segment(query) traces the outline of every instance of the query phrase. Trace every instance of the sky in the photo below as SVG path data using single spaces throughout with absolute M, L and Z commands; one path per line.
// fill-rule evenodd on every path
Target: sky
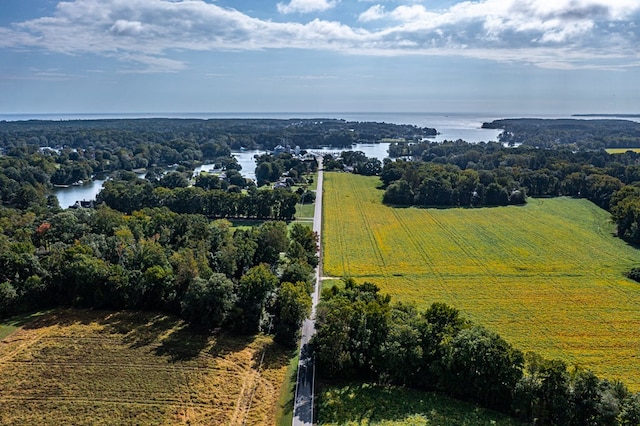
M 37 113 L 253 112 L 459 112 L 550 114 L 596 113 L 640 113 L 640 0 L 115 0 L 0 0 L 0 114 Z

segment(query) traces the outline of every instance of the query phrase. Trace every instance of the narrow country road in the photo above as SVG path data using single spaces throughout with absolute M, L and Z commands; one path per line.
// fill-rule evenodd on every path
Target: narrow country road
M 315 284 L 312 296 L 312 310 L 310 318 L 306 319 L 303 324 L 300 351 L 292 426 L 309 426 L 313 425 L 314 411 L 314 391 L 315 365 L 309 349 L 309 342 L 315 331 L 315 320 L 316 306 L 319 300 L 322 259 L 321 229 L 322 221 L 323 170 L 322 167 L 322 157 L 317 155 L 318 163 L 318 174 L 314 216 L 313 229 L 317 234 L 319 239 L 319 264 L 315 271 Z

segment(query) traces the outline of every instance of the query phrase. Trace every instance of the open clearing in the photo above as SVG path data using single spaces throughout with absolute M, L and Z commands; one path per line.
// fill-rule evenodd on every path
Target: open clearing
M 325 275 L 354 277 L 358 282 L 367 281 L 377 284 L 386 293 L 424 308 L 435 301 L 443 301 L 459 309 L 469 318 L 499 333 L 517 347 L 525 351 L 532 350 L 546 357 L 560 358 L 591 369 L 602 378 L 622 379 L 632 390 L 640 390 L 640 286 L 623 275 L 632 267 L 640 265 L 640 251 L 613 236 L 614 228 L 608 213 L 586 200 L 564 198 L 548 199 L 529 199 L 528 205 L 477 209 L 441 209 L 393 208 L 382 205 L 378 178 L 339 173 L 326 173 L 323 225 L 323 266 Z
M 640 152 L 640 148 L 608 148 L 604 150 L 610 154 L 621 154 L 630 151 L 638 153 Z
M 165 425 L 176 424 L 211 425 L 275 424 L 276 406 L 289 361 L 287 352 L 268 337 L 209 337 L 195 334 L 185 328 L 182 321 L 163 315 L 143 313 L 65 310 L 52 312 L 28 323 L 0 341 L 0 424 L 7 425 L 45 424 L 104 425 Z

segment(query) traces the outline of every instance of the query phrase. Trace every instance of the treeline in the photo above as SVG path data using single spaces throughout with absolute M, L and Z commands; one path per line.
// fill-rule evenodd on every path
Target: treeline
M 395 144 L 390 147 L 390 153 L 395 156 L 408 156 L 416 160 L 385 160 L 380 177 L 385 189 L 384 202 L 396 205 L 449 206 L 472 206 L 520 204 L 525 196 L 544 197 L 568 196 L 588 199 L 600 207 L 611 212 L 617 227 L 618 236 L 628 242 L 640 245 L 640 154 L 631 151 L 612 155 L 604 151 L 573 151 L 565 148 L 541 149 L 524 146 L 509 149 L 497 143 L 468 144 L 462 141 L 440 143 Z
M 609 209 L 611 196 L 625 185 L 640 181 L 639 155 L 633 152 L 611 155 L 603 151 L 573 151 L 561 148 L 545 150 L 530 147 L 506 148 L 497 143 L 468 144 L 462 141 L 440 143 L 423 143 L 412 145 L 395 144 L 389 150 L 394 155 L 412 157 L 414 161 L 399 160 L 395 161 L 386 160 L 381 175 L 381 179 L 385 188 L 385 203 L 402 205 L 471 206 L 521 204 L 526 196 L 542 197 L 567 196 L 586 198 L 605 209 Z
M 45 208 L 47 199 L 46 195 L 50 185 L 49 179 L 56 169 L 55 163 L 51 162 L 40 156 L 35 155 L 25 158 L 19 158 L 7 156 L 0 156 L 0 205 L 12 205 L 20 209 L 37 208 Z M 52 198 L 50 202 L 55 202 Z
M 277 144 L 299 146 L 304 149 L 326 146 L 348 147 L 357 142 L 377 143 L 386 138 L 401 138 L 407 140 L 416 140 L 437 134 L 435 129 L 388 123 L 356 122 L 334 119 L 187 119 L 150 118 L 146 119 L 118 119 L 51 121 L 36 120 L 9 122 L 0 122 L 0 148 L 8 150 L 25 146 L 69 147 L 74 149 L 105 150 L 112 152 L 119 149 L 139 153 L 140 149 L 180 152 L 190 147 L 194 152 L 201 151 L 207 157 L 205 150 L 216 144 L 238 150 L 242 148 L 272 150 Z M 177 151 L 170 151 L 173 146 Z M 169 164 L 180 161 L 170 161 Z
M 525 192 L 521 187 L 507 172 L 477 171 L 472 169 L 462 170 L 454 165 L 397 161 L 395 162 L 386 162 L 381 177 L 386 188 L 383 198 L 383 203 L 399 205 L 440 206 L 500 206 L 525 203 Z
M 201 215 L 173 213 L 166 208 L 148 208 L 126 215 L 108 207 L 94 209 L 69 210 L 42 216 L 0 208 L 0 318 L 30 310 L 60 306 L 73 306 L 106 309 L 137 309 L 159 311 L 180 315 L 195 327 L 209 330 L 220 328 L 240 333 L 273 332 L 277 341 L 292 347 L 302 321 L 309 313 L 312 269 L 317 263 L 317 235 L 304 225 L 294 224 L 289 231 L 285 222 L 272 221 L 247 229 L 234 229 L 227 220 L 211 221 Z
M 107 181 L 97 197 L 97 204 L 103 203 L 116 210 L 128 213 L 147 207 L 165 207 L 176 213 L 201 214 L 209 218 L 237 218 L 266 220 L 271 219 L 288 221 L 294 219 L 297 205 L 301 196 L 287 188 L 279 189 L 258 189 L 252 185 L 245 193 L 237 186 L 228 186 L 226 190 L 220 188 L 219 177 L 210 174 L 198 177 L 194 186 L 183 185 L 168 187 L 163 185 L 161 180 L 155 185 L 148 180 L 135 177 L 128 180 Z
M 323 165 L 324 169 L 330 171 L 335 170 L 352 172 L 356 174 L 361 174 L 367 176 L 372 176 L 379 175 L 382 170 L 382 163 L 379 159 L 366 157 L 365 153 L 361 151 L 354 151 L 349 150 L 340 152 L 338 155 L 330 154 L 325 154 L 323 157 Z
M 625 148 L 640 147 L 640 123 L 627 120 L 601 119 L 582 120 L 578 119 L 526 119 L 510 119 L 496 120 L 490 123 L 483 123 L 483 128 L 504 130 L 499 137 L 499 141 L 511 145 L 524 145 L 542 148 L 548 148 L 560 145 L 568 145 L 575 149 L 582 149 L 597 150 L 607 148 Z
M 625 186 L 620 190 L 613 194 L 611 201 L 611 209 L 612 216 L 617 226 L 617 234 L 623 239 L 636 245 L 640 245 L 640 182 L 635 182 L 634 184 Z M 640 274 L 636 274 L 630 278 L 640 281 Z
M 598 378 L 588 370 L 567 365 L 561 360 L 547 360 L 533 353 L 524 354 L 495 333 L 464 319 L 456 309 L 441 303 L 434 303 L 426 311 L 419 311 L 413 306 L 400 303 L 391 304 L 391 297 L 381 295 L 375 285 L 369 283 L 359 284 L 348 278 L 343 289 L 336 286 L 324 292 L 317 310 L 316 334 L 312 341 L 319 372 L 325 379 L 371 381 L 440 392 L 509 414 L 530 424 L 545 425 L 613 425 L 636 426 L 640 423 L 640 394 L 631 392 L 621 383 Z

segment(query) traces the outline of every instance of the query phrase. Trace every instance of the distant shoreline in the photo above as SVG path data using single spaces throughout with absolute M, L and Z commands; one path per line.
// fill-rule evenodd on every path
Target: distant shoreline
M 640 114 L 573 114 L 572 117 L 607 117 L 626 118 L 640 118 Z

